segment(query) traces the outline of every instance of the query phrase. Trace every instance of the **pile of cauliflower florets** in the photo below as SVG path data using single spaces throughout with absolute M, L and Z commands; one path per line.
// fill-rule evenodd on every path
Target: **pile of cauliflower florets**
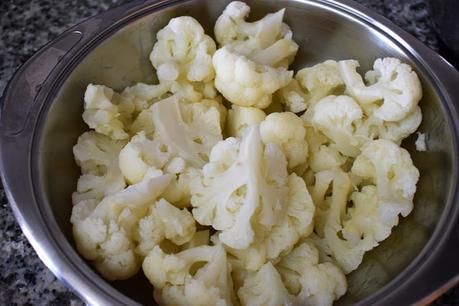
M 422 94 L 419 79 L 411 67 L 394 58 L 377 59 L 363 80 L 357 69 L 359 65 L 356 60 L 328 61 L 294 72 L 288 69 L 298 49 L 290 29 L 283 21 L 284 9 L 253 22 L 246 21 L 250 8 L 243 2 L 231 2 L 216 22 L 214 32 L 218 46 L 196 20 L 187 16 L 174 18 L 159 32 L 150 59 L 159 79 L 157 86 L 139 83 L 118 93 L 103 85 L 88 85 L 85 95 L 83 119 L 92 130 L 80 136 L 74 150 L 75 159 L 82 172 L 72 199 L 74 204 L 71 220 L 77 249 L 108 280 L 126 279 L 138 273 L 141 268 L 154 287 L 154 298 L 160 305 L 330 305 L 347 291 L 346 275 L 358 267 L 364 255 L 389 236 L 393 227 L 413 210 L 413 199 L 419 174 L 407 151 L 399 146 L 401 141 L 416 130 L 423 118 L 418 104 Z

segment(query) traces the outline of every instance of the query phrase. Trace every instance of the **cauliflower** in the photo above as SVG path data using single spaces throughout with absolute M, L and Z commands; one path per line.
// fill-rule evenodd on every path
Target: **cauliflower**
M 295 297 L 297 304 L 309 306 L 330 306 L 346 292 L 347 288 L 347 284 L 345 276 L 341 270 L 332 263 L 328 262 L 320 263 L 319 258 L 319 252 L 312 242 L 307 240 L 299 245 L 280 261 L 276 266 L 287 288 L 289 293 Z
M 129 135 L 126 133 L 122 118 L 123 114 L 125 118 L 129 117 L 133 110 L 133 105 L 126 103 L 119 103 L 123 101 L 118 94 L 113 91 L 112 89 L 102 85 L 98 85 L 88 84 L 84 97 L 84 106 L 83 119 L 90 128 L 94 129 L 98 132 L 107 136 L 115 140 L 127 139 Z
M 112 280 L 125 279 L 134 275 L 140 267 L 140 257 L 134 252 L 135 246 L 133 237 L 139 221 L 147 212 L 148 208 L 165 189 L 172 178 L 169 174 L 160 177 L 147 178 L 140 182 L 116 193 L 107 196 L 99 203 L 95 200 L 82 201 L 73 207 L 71 221 L 73 225 L 73 233 L 77 249 L 85 258 L 93 262 L 98 271 L 107 279 Z
M 261 267 L 259 271 L 253 272 L 246 277 L 244 281 L 244 285 L 238 290 L 238 295 L 241 300 L 243 305 L 250 306 L 285 306 L 296 305 L 294 297 L 287 291 L 278 272 L 270 262 L 268 262 Z
M 196 231 L 196 227 L 195 222 L 190 212 L 185 209 L 181 210 L 172 205 L 164 199 L 160 199 L 155 205 L 150 207 L 148 214 L 139 220 L 137 229 L 135 233 L 135 239 L 138 243 L 136 250 L 137 253 L 145 257 L 155 246 L 160 244 L 165 238 L 177 245 L 184 245 L 192 240 Z
M 208 98 L 212 99 L 216 97 L 216 93 L 212 83 L 215 75 L 214 69 L 212 65 L 212 56 L 216 49 L 215 43 L 212 38 L 205 34 L 201 25 L 193 18 L 189 16 L 181 16 L 170 20 L 167 26 L 160 30 L 157 34 L 157 40 L 150 55 L 150 60 L 156 70 L 160 83 L 170 84 L 172 92 L 180 95 L 191 101 L 198 101 L 204 98 Z
M 237 137 L 241 137 L 245 128 L 251 125 L 260 123 L 265 119 L 266 115 L 263 111 L 257 108 L 251 107 L 244 107 L 233 104 L 228 112 L 227 131 L 229 136 Z
M 280 147 L 288 160 L 288 167 L 291 169 L 296 167 L 306 162 L 308 150 L 308 145 L 305 139 L 305 130 L 303 121 L 293 113 L 287 112 L 280 113 L 270 113 L 260 125 L 260 131 L 261 137 L 264 143 L 274 143 Z
M 419 175 L 418 171 L 413 165 L 408 152 L 390 141 L 381 139 L 370 142 L 355 160 L 351 170 L 352 175 L 360 179 L 361 189 L 351 193 L 351 182 L 348 175 L 337 170 L 320 172 L 316 174 L 316 181 L 311 194 L 316 205 L 316 231 L 324 252 L 335 260 L 346 274 L 357 268 L 366 252 L 377 246 L 379 242 L 385 239 L 390 235 L 392 227 L 398 224 L 400 214 L 405 217 L 410 213 L 413 207 L 412 201 Z M 330 198 L 325 195 L 333 182 L 332 192 Z M 349 193 L 351 201 L 353 205 L 348 205 L 348 197 Z
M 313 219 L 315 208 L 313 202 L 303 180 L 294 173 L 289 175 L 288 181 L 289 193 L 288 197 L 287 208 L 284 215 L 278 218 L 279 222 L 273 226 L 269 233 L 262 233 L 257 236 L 253 245 L 246 249 L 238 250 L 228 248 L 228 252 L 237 258 L 245 269 L 253 271 L 259 269 L 267 260 L 276 261 L 280 255 L 288 253 L 300 239 L 308 236 L 313 231 Z
M 140 132 L 131 139 L 129 143 L 125 145 L 119 154 L 119 167 L 128 183 L 133 184 L 140 182 L 144 177 L 148 170 L 152 167 L 156 169 L 162 169 L 162 168 L 170 158 L 170 153 L 166 150 L 164 150 L 164 146 L 160 142 L 147 139 L 144 132 Z
M 216 143 L 222 139 L 222 126 L 224 122 L 225 111 L 223 106 L 219 102 L 211 100 L 204 100 L 198 103 L 193 103 L 179 102 L 178 96 L 173 96 L 156 103 L 152 107 L 152 116 L 154 126 L 158 135 L 158 140 L 167 147 L 167 151 L 173 155 L 177 155 L 181 157 L 190 165 L 194 167 L 201 167 L 207 162 L 209 153 L 211 149 Z
M 193 215 L 198 222 L 203 225 L 209 225 L 220 231 L 219 238 L 224 244 L 235 249 L 244 249 L 250 246 L 254 239 L 254 231 L 251 224 L 257 224 L 269 231 L 275 223 L 277 213 L 285 209 L 285 200 L 288 191 L 287 184 L 287 174 L 285 157 L 275 144 L 269 144 L 264 146 L 260 138 L 260 134 L 258 125 L 252 125 L 246 129 L 241 141 L 234 138 L 228 138 L 215 146 L 210 155 L 210 161 L 203 169 L 200 176 L 190 182 L 191 203 L 194 208 Z
M 216 246 L 201 246 L 189 249 L 176 254 L 166 255 L 159 246 L 156 246 L 145 259 L 143 263 L 143 270 L 148 279 L 155 286 L 155 300 L 162 305 L 183 306 L 233 305 L 234 295 L 231 277 L 231 268 L 227 260 L 226 253 L 221 245 Z M 192 267 L 199 263 L 206 263 L 193 274 L 192 273 Z
M 373 115 L 377 118 L 387 121 L 398 121 L 402 119 L 415 108 L 422 97 L 421 85 L 417 75 L 408 64 L 401 63 L 400 59 L 392 58 L 385 58 L 374 61 L 373 70 L 366 73 L 365 77 L 369 85 L 365 85 L 361 77 L 356 70 L 359 65 L 358 61 L 352 60 L 339 61 L 339 69 L 342 77 L 346 85 L 346 91 L 362 104 L 376 103 L 382 100 L 382 105 L 375 110 Z
M 332 60 L 328 60 L 326 61 L 315 65 L 311 67 L 307 67 L 300 70 L 296 73 L 295 78 L 291 81 L 289 85 L 281 89 L 279 95 L 282 103 L 284 103 L 289 110 L 295 113 L 303 111 L 328 95 L 341 92 L 344 85 L 343 81 L 340 76 L 337 62 Z
M 285 9 L 276 13 L 267 15 L 257 22 L 249 23 L 245 21 L 250 9 L 244 2 L 232 1 L 226 8 L 216 22 L 214 31 L 217 41 L 222 47 L 216 51 L 213 57 L 213 64 L 216 72 L 215 87 L 229 101 L 240 106 L 250 106 L 260 108 L 266 108 L 271 104 L 273 93 L 288 84 L 292 78 L 293 72 L 286 69 L 292 61 L 298 49 L 298 45 L 292 40 L 292 33 L 287 25 L 282 22 Z
M 266 108 L 271 104 L 273 93 L 288 84 L 292 78 L 294 72 L 286 70 L 284 67 L 275 68 L 268 65 L 255 62 L 242 55 L 237 54 L 230 45 L 223 47 L 215 52 L 213 59 L 216 75 L 215 82 L 215 86 L 220 93 L 229 101 L 240 106 L 250 106 L 260 108 Z
M 292 40 L 292 33 L 288 25 L 282 22 L 285 11 L 285 8 L 275 13 L 267 15 L 260 20 L 251 23 L 244 21 L 250 12 L 250 8 L 246 3 L 238 1 L 233 1 L 227 5 L 221 16 L 217 19 L 214 30 L 217 42 L 222 46 L 231 45 L 238 54 L 245 56 L 256 63 L 268 65 L 275 67 L 282 67 L 287 68 L 292 61 L 298 49 L 298 45 Z
M 334 146 L 338 151 L 344 155 L 354 157 L 360 153 L 360 148 L 367 140 L 367 136 L 360 137 L 355 135 L 356 125 L 360 123 L 363 115 L 361 108 L 351 97 L 345 96 L 336 96 L 330 95 L 319 101 L 306 112 L 303 118 L 313 126 L 319 130 L 334 142 Z
M 126 184 L 118 165 L 118 155 L 125 142 L 121 141 L 116 141 L 96 132 L 84 132 L 78 139 L 77 143 L 73 148 L 75 160 L 80 167 L 82 174 L 78 180 L 77 189 L 72 195 L 72 201 L 74 205 L 81 201 L 93 199 L 100 200 L 105 196 L 122 190 Z
M 163 84 L 154 85 L 142 83 L 138 83 L 132 86 L 127 87 L 122 91 L 121 96 L 123 100 L 128 101 L 125 102 L 134 105 L 134 114 L 137 114 L 149 108 L 153 103 L 158 101 L 164 98 L 168 93 L 170 89 L 170 85 L 162 83 Z

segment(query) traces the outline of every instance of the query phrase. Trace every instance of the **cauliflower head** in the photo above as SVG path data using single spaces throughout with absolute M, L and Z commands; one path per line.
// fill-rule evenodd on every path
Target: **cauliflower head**
M 73 151 L 76 163 L 80 166 L 82 174 L 78 180 L 77 189 L 72 195 L 72 201 L 74 205 L 84 200 L 100 200 L 105 196 L 122 190 L 126 185 L 125 181 L 117 161 L 119 153 L 125 142 L 113 140 L 106 136 L 93 131 L 83 133 L 78 139 L 77 144 L 73 147 Z
M 280 274 L 272 264 L 273 263 L 268 262 L 261 267 L 258 271 L 250 273 L 244 280 L 244 284 L 238 291 L 238 295 L 243 305 L 250 306 L 285 306 L 296 305 L 294 296 L 290 295 L 283 283 Z
M 402 63 L 399 59 L 393 58 L 385 58 L 374 61 L 373 70 L 367 72 L 365 76 L 368 86 L 364 84 L 362 78 L 356 70 L 359 65 L 358 61 L 352 60 L 339 61 L 339 70 L 346 86 L 346 91 L 358 101 L 363 104 L 375 103 L 382 100 L 382 104 L 374 112 L 374 116 L 385 121 L 398 121 L 402 119 L 415 108 L 422 97 L 421 85 L 418 76 L 409 65 Z
M 216 49 L 216 45 L 212 38 L 205 34 L 201 25 L 193 18 L 189 16 L 181 16 L 170 20 L 167 26 L 160 30 L 157 34 L 157 40 L 150 55 L 150 61 L 156 70 L 160 83 L 169 84 L 172 92 L 178 94 L 191 101 L 198 101 L 204 98 L 208 98 L 212 99 L 216 97 L 216 92 L 213 86 L 213 81 L 215 73 L 212 63 L 212 56 Z
M 242 137 L 244 130 L 249 126 L 254 124 L 258 124 L 263 121 L 266 117 L 264 111 L 254 107 L 245 107 L 232 104 L 231 109 L 228 111 L 227 130 L 228 135 L 232 137 Z
M 153 204 L 170 182 L 172 178 L 169 174 L 146 179 L 116 193 L 107 196 L 99 203 L 95 200 L 82 201 L 73 207 L 71 221 L 73 225 L 73 233 L 77 249 L 82 256 L 93 262 L 96 268 L 107 280 L 119 280 L 129 278 L 139 271 L 141 262 L 140 258 L 135 252 L 134 233 L 140 219 L 147 213 L 149 205 Z
M 276 266 L 288 291 L 295 298 L 297 305 L 318 306 L 331 306 L 335 300 L 339 299 L 347 291 L 347 282 L 344 274 L 337 266 L 330 262 L 326 262 L 320 263 L 319 256 L 319 252 L 315 246 L 309 239 L 300 244 L 280 261 Z
M 213 100 L 204 100 L 200 102 L 191 103 L 180 101 L 178 96 L 174 96 L 160 101 L 152 105 L 152 118 L 158 141 L 164 145 L 166 150 L 174 156 L 178 156 L 182 158 L 190 165 L 194 167 L 201 167 L 207 162 L 210 151 L 215 144 L 222 139 L 222 128 L 226 115 L 226 111 L 222 105 L 218 102 Z
M 159 246 L 156 246 L 145 259 L 142 266 L 145 274 L 149 280 L 155 287 L 155 300 L 162 305 L 181 306 L 233 305 L 234 295 L 231 277 L 231 267 L 227 259 L 226 252 L 220 244 L 215 246 L 200 246 L 182 251 L 181 253 L 166 255 Z M 206 263 L 192 275 L 192 266 L 198 263 Z
M 228 138 L 215 146 L 210 155 L 210 162 L 206 164 L 198 176 L 190 182 L 191 203 L 194 208 L 193 215 L 198 222 L 203 225 L 210 225 L 215 229 L 220 231 L 219 238 L 223 244 L 236 249 L 244 249 L 250 246 L 254 240 L 254 230 L 252 224 L 257 224 L 268 231 L 275 223 L 277 213 L 285 209 L 285 199 L 288 193 L 287 182 L 286 160 L 282 152 L 273 144 L 263 145 L 257 124 L 246 128 L 243 139 Z
M 279 146 L 282 150 L 287 159 L 289 168 L 292 169 L 306 162 L 308 151 L 308 144 L 305 139 L 306 129 L 305 131 L 303 120 L 293 113 L 289 112 L 283 112 L 281 113 L 271 113 L 260 123 L 260 131 L 261 137 L 264 143 L 273 143 Z

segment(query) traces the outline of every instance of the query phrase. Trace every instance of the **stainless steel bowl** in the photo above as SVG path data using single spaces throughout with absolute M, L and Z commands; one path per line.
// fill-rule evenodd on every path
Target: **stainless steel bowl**
M 69 220 L 72 206 L 70 196 L 75 187 L 79 172 L 73 160 L 72 147 L 81 133 L 87 128 L 82 121 L 83 95 L 86 85 L 91 82 L 105 84 L 118 90 L 139 81 L 154 81 L 154 74 L 148 58 L 157 30 L 166 25 L 170 18 L 181 15 L 195 16 L 211 35 L 213 23 L 228 1 L 206 0 L 164 1 L 136 1 L 87 20 L 66 32 L 42 49 L 17 71 L 4 94 L 0 122 L 0 164 L 4 186 L 16 217 L 26 235 L 42 260 L 59 278 L 90 304 L 101 305 L 135 304 L 153 304 L 152 289 L 141 274 L 131 280 L 109 283 L 102 279 L 75 251 Z M 455 103 L 459 100 L 459 74 L 444 60 L 412 37 L 383 18 L 348 0 L 331 1 L 317 0 L 248 1 L 253 10 L 252 19 L 283 7 L 287 7 L 286 20 L 293 30 L 295 39 L 301 47 L 294 64 L 295 69 L 327 59 L 359 59 L 364 69 L 368 69 L 375 58 L 385 56 L 399 57 L 413 66 L 422 80 L 424 95 L 421 105 L 424 118 L 420 130 L 427 133 L 428 152 L 418 152 L 414 150 L 412 137 L 403 143 L 409 149 L 421 175 L 413 213 L 401 221 L 391 237 L 365 256 L 362 266 L 349 276 L 350 290 L 337 304 L 386 305 L 408 304 L 427 301 L 446 288 L 459 281 L 458 168 L 458 147 L 459 119 Z

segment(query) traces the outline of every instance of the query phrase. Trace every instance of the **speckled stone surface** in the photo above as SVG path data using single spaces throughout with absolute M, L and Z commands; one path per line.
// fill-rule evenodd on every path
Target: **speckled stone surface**
M 54 38 L 65 29 L 88 17 L 128 1 L 122 0 L 72 0 L 68 1 L 46 0 L 1 0 L 0 8 L 0 94 L 15 70 L 43 45 Z M 44 265 L 39 259 L 22 233 L 13 216 L 4 192 L 0 188 L 0 305 L 83 305 L 80 299 L 62 285 Z M 425 7 L 425 0 L 357 0 L 362 4 L 388 18 L 415 36 L 434 50 L 438 50 L 438 42 L 431 27 Z M 459 305 L 459 289 L 453 289 L 434 304 L 438 305 Z

